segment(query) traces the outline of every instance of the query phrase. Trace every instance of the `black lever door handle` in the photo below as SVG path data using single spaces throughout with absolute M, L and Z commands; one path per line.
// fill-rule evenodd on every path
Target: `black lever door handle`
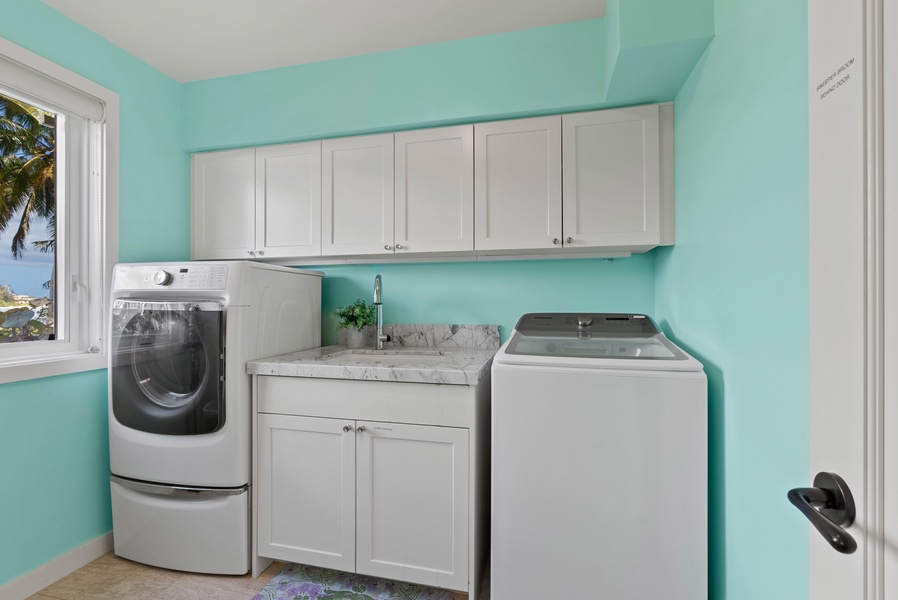
M 853 537 L 841 527 L 849 527 L 855 519 L 855 506 L 852 494 L 844 480 L 834 473 L 820 472 L 815 476 L 813 488 L 796 488 L 789 491 L 787 497 L 809 520 L 834 549 L 844 554 L 850 554 L 856 551 L 857 544 Z

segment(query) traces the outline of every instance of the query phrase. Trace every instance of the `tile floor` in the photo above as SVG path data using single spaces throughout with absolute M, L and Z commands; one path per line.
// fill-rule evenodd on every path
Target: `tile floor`
M 120 558 L 110 552 L 30 597 L 29 600 L 249 600 L 283 569 L 285 563 L 275 562 L 258 578 L 253 578 L 249 575 L 241 576 L 205 575 L 172 571 L 144 565 Z M 489 600 L 487 580 L 484 586 L 483 600 Z M 468 595 L 456 593 L 455 600 L 466 600 Z

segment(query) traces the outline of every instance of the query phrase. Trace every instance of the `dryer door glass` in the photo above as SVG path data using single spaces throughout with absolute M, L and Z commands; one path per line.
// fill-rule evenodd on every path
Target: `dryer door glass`
M 211 433 L 220 429 L 225 423 L 225 407 L 223 393 L 223 337 L 224 313 L 222 304 L 215 302 L 164 302 L 118 299 L 113 304 L 111 327 L 112 350 L 111 383 L 113 417 L 124 426 L 141 431 L 171 435 L 191 435 Z

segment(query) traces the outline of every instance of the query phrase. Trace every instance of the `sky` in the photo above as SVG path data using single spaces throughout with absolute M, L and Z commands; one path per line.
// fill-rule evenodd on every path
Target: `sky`
M 36 222 L 32 224 L 31 232 L 26 240 L 26 249 L 23 256 L 17 260 L 13 258 L 11 250 L 11 240 L 15 230 L 15 222 L 11 222 L 5 231 L 0 234 L 0 285 L 9 285 L 15 294 L 26 294 L 33 297 L 46 297 L 50 291 L 42 285 L 51 278 L 53 266 L 53 254 L 39 252 L 32 247 L 30 241 L 47 239 L 45 224 Z

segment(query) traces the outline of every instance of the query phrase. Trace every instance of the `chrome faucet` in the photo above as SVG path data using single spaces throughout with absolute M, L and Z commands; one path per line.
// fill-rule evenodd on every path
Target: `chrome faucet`
M 375 278 L 374 287 L 374 303 L 376 311 L 376 350 L 384 350 L 384 342 L 390 341 L 390 336 L 383 334 L 382 298 L 382 284 L 381 275 L 377 274 Z

